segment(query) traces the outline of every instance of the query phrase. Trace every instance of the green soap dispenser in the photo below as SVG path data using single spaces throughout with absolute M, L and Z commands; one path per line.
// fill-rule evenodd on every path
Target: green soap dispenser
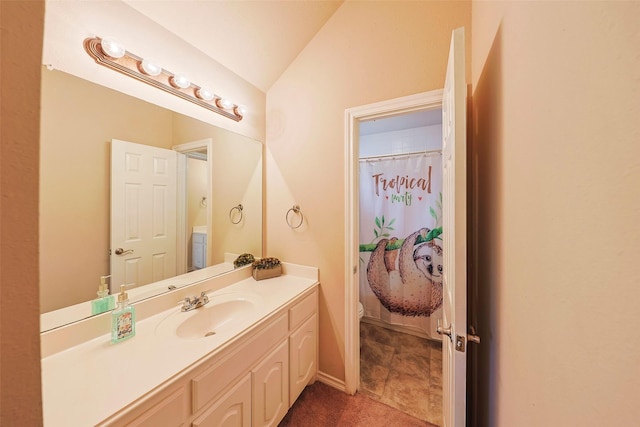
M 91 307 L 92 315 L 99 314 L 111 310 L 115 308 L 115 298 L 113 295 L 109 295 L 109 290 L 106 281 L 107 277 L 108 278 L 112 276 L 101 276 L 100 279 L 101 282 L 99 286 L 97 294 L 98 298 L 91 301 Z
M 130 338 L 135 335 L 135 308 L 129 304 L 127 293 L 125 291 L 127 285 L 121 285 L 121 290 L 118 296 L 117 308 L 111 312 L 111 342 L 116 343 Z

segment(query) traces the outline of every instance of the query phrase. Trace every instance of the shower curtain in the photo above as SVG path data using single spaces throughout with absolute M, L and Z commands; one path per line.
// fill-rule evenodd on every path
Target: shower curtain
M 360 160 L 360 300 L 364 307 L 364 316 L 375 323 L 381 322 L 395 329 L 421 336 L 440 339 L 435 332 L 436 319 L 440 317 L 442 292 L 442 154 L 438 152 L 363 159 Z

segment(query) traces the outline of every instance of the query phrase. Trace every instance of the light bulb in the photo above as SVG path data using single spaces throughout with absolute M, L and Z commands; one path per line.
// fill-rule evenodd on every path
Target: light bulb
M 218 98 L 216 102 L 217 106 L 224 109 L 228 109 L 232 107 L 233 107 L 233 103 L 231 100 L 222 98 Z
M 121 58 L 125 55 L 126 51 L 122 45 L 117 41 L 113 39 L 109 38 L 105 38 L 101 40 L 101 47 L 104 53 L 108 56 L 115 59 Z
M 176 74 L 170 78 L 170 81 L 173 86 L 184 89 L 188 88 L 191 84 L 190 80 L 184 75 L 182 74 Z
M 214 95 L 212 91 L 205 87 L 202 87 L 196 90 L 196 96 L 206 101 L 211 101 L 214 97 Z
M 244 105 L 238 105 L 234 110 L 236 114 L 243 117 L 244 116 L 245 116 L 248 111 L 248 108 Z
M 152 76 L 157 76 L 162 72 L 162 68 L 153 61 L 148 59 L 143 59 L 140 65 L 139 69 L 145 74 Z

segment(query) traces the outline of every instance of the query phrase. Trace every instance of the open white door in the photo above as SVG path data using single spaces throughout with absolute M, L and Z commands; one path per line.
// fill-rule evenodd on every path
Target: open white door
M 134 287 L 172 277 L 176 275 L 176 193 L 177 182 L 176 161 L 177 155 L 175 151 L 112 139 L 111 177 L 111 294 L 118 292 L 122 283 Z
M 437 332 L 448 336 L 443 337 L 443 419 L 445 427 L 465 427 L 466 403 L 466 348 L 467 326 L 467 222 L 466 214 L 467 204 L 466 185 L 467 181 L 466 168 L 466 96 L 464 28 L 453 30 L 443 97 L 443 292 L 443 317 Z

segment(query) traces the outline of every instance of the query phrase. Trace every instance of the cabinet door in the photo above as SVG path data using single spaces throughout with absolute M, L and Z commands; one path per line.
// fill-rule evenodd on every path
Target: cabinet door
M 264 359 L 262 363 L 252 370 L 253 390 L 253 411 L 252 415 L 254 427 L 271 426 L 277 426 L 288 410 L 289 385 L 288 380 L 288 344 L 286 340 Z
M 307 384 L 308 384 L 316 377 L 317 367 L 317 315 L 315 314 L 306 321 L 294 332 L 290 335 L 290 400 L 289 405 L 292 406 L 295 401 Z
M 226 393 L 192 423 L 192 427 L 251 427 L 251 375 L 247 374 L 244 378 L 239 381 L 233 388 Z

